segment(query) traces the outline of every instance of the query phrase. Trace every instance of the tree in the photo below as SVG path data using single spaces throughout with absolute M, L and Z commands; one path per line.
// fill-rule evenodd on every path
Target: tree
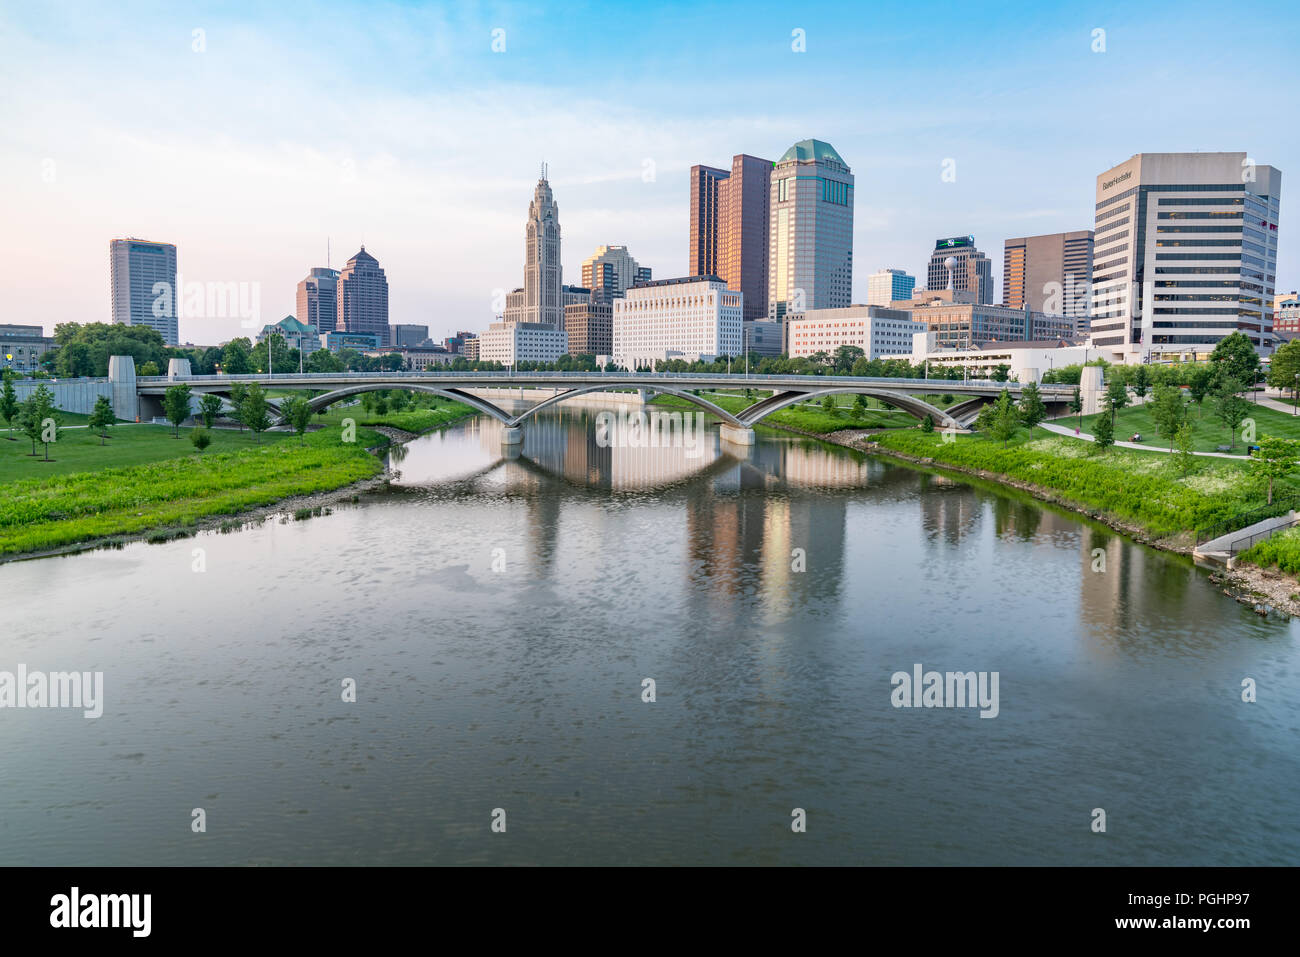
M 309 401 L 306 397 L 300 395 L 289 397 L 281 402 L 281 411 L 284 419 L 289 422 L 300 437 L 300 444 L 302 443 L 304 434 L 313 414 Z
M 242 402 L 239 407 L 239 417 L 242 423 L 254 432 L 256 439 L 260 444 L 260 433 L 270 427 L 271 421 L 266 398 L 259 384 L 255 382 L 248 386 Z
M 199 399 L 199 413 L 205 427 L 210 429 L 221 411 L 222 403 L 221 397 L 213 393 L 206 393 Z
M 993 381 L 1001 382 L 1005 382 L 1009 380 L 1010 367 L 1007 363 L 1003 363 L 996 366 L 991 373 L 991 377 Z
M 1173 451 L 1175 438 L 1179 430 L 1186 420 L 1186 411 L 1179 387 L 1162 385 L 1156 387 L 1152 403 L 1150 405 L 1150 413 L 1161 436 L 1168 438 L 1170 451 Z
M 58 441 L 59 424 L 54 403 L 54 395 L 48 387 L 43 384 L 35 389 L 23 403 L 20 415 L 20 428 L 32 441 L 32 457 L 36 454 L 35 444 L 40 441 L 44 447 L 44 461 L 50 461 L 48 451 L 50 442 Z
M 10 370 L 6 369 L 3 375 L 3 383 L 0 387 L 0 417 L 6 421 L 8 431 L 12 433 L 13 421 L 19 410 L 19 405 L 12 382 L 13 374 Z M 5 438 L 16 441 L 11 434 Z
M 138 375 L 143 376 L 156 376 L 160 375 L 159 365 L 155 362 L 151 360 L 143 363 L 138 370 Z
M 1127 387 L 1119 376 L 1112 377 L 1107 386 L 1105 398 L 1106 407 L 1110 414 L 1110 422 L 1112 434 L 1114 429 L 1116 414 L 1128 404 Z
M 1260 367 L 1260 359 L 1251 340 L 1243 332 L 1235 332 L 1219 341 L 1210 356 L 1211 365 L 1215 368 L 1221 378 L 1229 378 L 1237 380 L 1241 385 L 1237 392 L 1243 391 L 1256 381 Z
M 115 424 L 116 418 L 109 399 L 101 394 L 96 400 L 88 421 L 89 428 L 98 432 L 101 438 L 101 445 L 105 444 L 107 428 Z
M 1023 388 L 1019 408 L 1020 419 L 1026 427 L 1032 431 L 1035 427 L 1047 417 L 1047 409 L 1042 400 L 1040 391 L 1036 383 L 1030 383 Z
M 184 384 L 176 384 L 167 388 L 163 400 L 164 412 L 167 418 L 174 426 L 174 437 L 179 439 L 179 425 L 191 416 L 191 390 L 189 386 Z
M 231 392 L 230 400 L 235 418 L 239 425 L 239 429 L 242 433 L 244 427 L 244 423 L 240 412 L 245 398 L 248 392 L 248 385 L 243 383 L 236 383 L 231 386 L 230 394 Z
M 925 433 L 933 433 L 935 427 L 931 415 L 927 413 L 921 423 L 921 431 Z
M 833 360 L 835 371 L 844 374 L 849 373 L 856 361 L 865 357 L 865 352 L 861 347 L 848 345 L 838 347 L 835 351 Z
M 1238 394 L 1245 388 L 1241 381 L 1230 377 L 1225 377 L 1220 379 L 1214 391 L 1215 415 L 1230 431 L 1230 448 L 1235 447 L 1236 429 L 1245 418 L 1251 404 Z
M 194 447 L 201 454 L 211 444 L 212 440 L 211 434 L 209 428 L 196 428 L 190 433 L 190 440 Z
M 1005 449 L 1010 438 L 1015 434 L 1021 423 L 1020 414 L 1011 398 L 1009 390 L 1004 388 L 995 402 L 984 407 L 977 418 L 977 428 L 994 439 L 1002 442 Z
M 1183 475 L 1186 476 L 1193 466 L 1195 459 L 1193 452 L 1193 435 L 1190 423 L 1184 420 L 1176 432 L 1174 442 L 1176 448 L 1175 457 Z
M 1074 389 L 1072 398 L 1069 406 L 1069 410 L 1078 416 L 1078 428 L 1081 428 L 1081 415 L 1083 407 L 1083 402 L 1080 387 L 1076 385 Z
M 1107 415 L 1099 415 L 1093 427 L 1095 443 L 1103 452 L 1114 444 L 1114 431 L 1111 417 Z
M 1212 369 L 1208 366 L 1199 364 L 1192 367 L 1188 374 L 1188 383 L 1189 394 L 1198 407 L 1198 414 L 1203 414 L 1203 402 L 1212 387 L 1214 375 Z
M 1274 481 L 1293 473 L 1300 464 L 1300 441 L 1265 435 L 1261 435 L 1259 442 L 1259 449 L 1252 454 L 1249 466 L 1252 472 L 1258 476 L 1267 480 L 1267 504 L 1272 505 Z
M 836 405 L 833 396 L 829 395 L 825 395 L 821 401 L 821 405 L 824 412 L 828 414 L 834 415 L 836 411 Z
M 853 405 L 855 417 L 860 418 L 867 412 L 867 401 L 866 396 L 860 393 L 854 395 Z
M 1145 364 L 1141 364 L 1136 367 L 1133 374 L 1131 384 L 1135 396 L 1139 399 L 1144 399 L 1152 384 L 1151 379 L 1152 378 L 1148 368 Z
M 1297 387 L 1300 374 L 1300 338 L 1288 342 L 1275 351 L 1271 357 L 1269 370 L 1267 376 L 1267 383 L 1275 388 L 1294 391 Z
M 222 369 L 223 373 L 233 375 L 240 375 L 252 372 L 252 368 L 249 356 L 252 350 L 251 344 L 248 338 L 242 337 L 231 340 L 223 348 Z

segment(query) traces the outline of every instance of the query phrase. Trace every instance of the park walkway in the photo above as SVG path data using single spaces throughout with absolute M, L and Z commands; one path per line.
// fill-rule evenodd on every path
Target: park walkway
M 1074 429 L 1061 426 L 1048 422 L 1041 422 L 1040 427 L 1055 433 L 1091 442 L 1096 440 L 1092 434 L 1078 432 Z M 1114 441 L 1114 447 L 1125 448 L 1143 451 L 1169 454 L 1169 449 L 1125 441 Z M 1245 460 L 1249 456 L 1216 452 L 1194 451 L 1192 455 L 1207 457 L 1214 457 L 1238 460 Z

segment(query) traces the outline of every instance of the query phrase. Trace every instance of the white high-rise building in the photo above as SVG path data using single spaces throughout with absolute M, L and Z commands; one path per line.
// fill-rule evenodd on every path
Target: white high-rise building
M 742 354 L 743 295 L 731 289 L 717 276 L 693 276 L 683 278 L 654 281 L 634 287 L 613 303 L 613 358 L 616 363 L 627 368 L 650 367 L 661 361 L 672 359 L 711 361 L 720 356 L 737 356 Z
M 867 305 L 872 306 L 888 307 L 892 302 L 911 300 L 917 280 L 902 269 L 881 269 L 868 277 Z
M 1263 352 L 1268 352 L 1272 332 L 1281 172 L 1270 166 L 1258 165 L 1244 152 L 1138 154 L 1097 177 L 1090 334 L 1091 344 L 1116 361 L 1205 358 L 1222 338 L 1240 330 Z
M 158 331 L 167 345 L 179 345 L 178 324 L 178 296 L 182 293 L 177 287 L 177 254 L 175 245 L 131 238 L 110 240 L 111 317 L 114 324 L 147 326 Z
M 831 357 L 842 345 L 861 348 L 866 359 L 908 358 L 913 350 L 913 337 L 928 330 L 927 324 L 912 320 L 911 311 L 872 305 L 855 305 L 850 307 L 809 311 L 802 314 L 789 314 L 786 319 L 787 353 L 790 357 L 809 356 L 823 353 Z

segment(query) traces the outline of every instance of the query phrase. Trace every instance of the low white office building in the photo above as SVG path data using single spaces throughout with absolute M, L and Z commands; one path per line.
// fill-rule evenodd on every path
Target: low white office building
M 861 348 L 868 359 L 887 358 L 909 358 L 913 349 L 913 335 L 927 331 L 924 323 L 913 321 L 909 311 L 876 306 L 852 305 L 847 307 L 809 310 L 803 313 L 791 314 L 786 319 L 787 354 L 792 358 L 810 356 L 820 352 L 832 355 L 842 346 L 855 346 Z
M 626 368 L 651 367 L 667 358 L 689 361 L 711 361 L 720 356 L 738 356 L 742 354 L 743 297 L 741 292 L 728 289 L 725 282 L 716 276 L 695 276 L 683 278 L 653 281 L 635 286 L 613 302 L 613 361 Z
M 478 337 L 478 360 L 483 361 L 495 361 L 512 367 L 522 361 L 553 362 L 568 352 L 567 333 L 548 323 L 512 322 L 503 321 L 490 324 L 489 328 Z
M 979 343 L 969 348 L 940 348 L 937 342 L 938 334 L 934 331 L 918 333 L 914 338 L 910 361 L 914 364 L 928 364 L 932 369 L 940 366 L 966 368 L 971 378 L 991 378 L 991 373 L 1001 365 L 1009 366 L 1009 378 L 1019 382 L 1040 381 L 1046 373 L 1065 366 L 1078 365 L 1101 357 L 1101 353 L 1074 340 L 1007 341 Z

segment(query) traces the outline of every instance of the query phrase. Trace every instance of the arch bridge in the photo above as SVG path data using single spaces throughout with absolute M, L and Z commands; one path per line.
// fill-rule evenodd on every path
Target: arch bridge
M 376 390 L 398 389 L 429 393 L 458 401 L 504 423 L 506 443 L 521 442 L 523 423 L 535 414 L 563 400 L 593 393 L 622 390 L 675 395 L 719 417 L 724 437 L 747 445 L 753 442 L 752 427 L 772 413 L 800 402 L 838 394 L 859 394 L 882 401 L 923 420 L 928 414 L 936 425 L 949 428 L 969 428 L 983 405 L 993 400 L 1006 388 L 1017 399 L 1024 386 L 1016 382 L 934 380 L 820 375 L 756 375 L 696 373 L 484 372 L 425 371 L 385 373 L 295 373 L 264 375 L 159 376 L 138 378 L 135 385 L 141 401 L 157 402 L 171 384 L 187 384 L 194 393 L 212 392 L 228 397 L 232 385 L 258 383 L 265 389 L 308 389 L 322 392 L 309 400 L 314 413 L 340 400 Z M 476 391 L 496 388 L 554 390 L 523 412 L 508 412 Z M 738 412 L 729 412 L 699 392 L 748 389 L 771 393 Z M 1073 385 L 1039 385 L 1045 404 L 1067 403 L 1073 398 Z M 924 397 L 933 394 L 953 395 L 958 401 L 942 410 Z

